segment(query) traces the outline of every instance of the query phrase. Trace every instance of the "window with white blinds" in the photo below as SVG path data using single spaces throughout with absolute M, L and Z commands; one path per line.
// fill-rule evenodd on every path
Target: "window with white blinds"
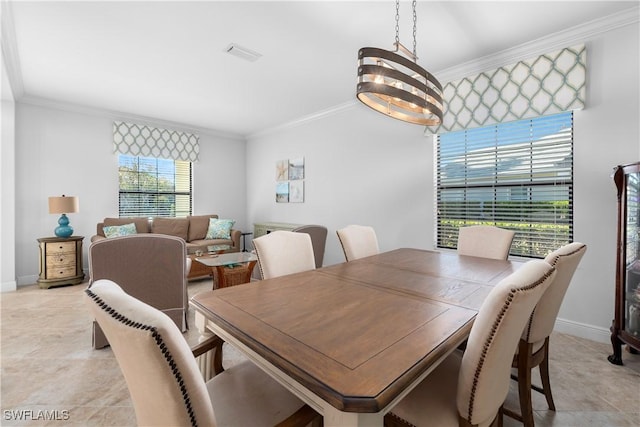
M 185 217 L 191 214 L 192 200 L 192 169 L 191 162 L 178 160 L 141 157 L 119 154 L 119 217 L 151 217 L 155 216 L 168 217 Z
M 446 248 L 457 248 L 458 228 L 473 225 L 491 225 L 516 231 L 510 254 L 527 257 L 542 258 L 550 252 L 573 240 L 573 112 L 558 114 L 444 134 L 437 137 L 436 193 L 437 217 L 436 231 L 437 247 Z

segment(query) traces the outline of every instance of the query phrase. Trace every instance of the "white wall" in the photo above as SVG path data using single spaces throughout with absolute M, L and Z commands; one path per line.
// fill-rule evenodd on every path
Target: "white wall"
M 368 108 L 354 105 L 329 116 L 286 130 L 251 138 L 247 149 L 248 202 L 248 218 L 252 223 L 270 221 L 325 225 L 329 230 L 325 256 L 325 265 L 343 262 L 344 257 L 336 236 L 336 229 L 352 224 L 370 225 L 376 228 L 381 251 L 401 246 L 428 248 L 432 246 L 433 236 L 431 210 L 433 168 L 430 160 L 433 146 L 423 137 L 423 128 L 381 116 Z M 305 203 L 275 203 L 275 164 L 278 159 L 305 157 Z
M 84 266 L 87 271 L 87 251 L 91 236 L 95 234 L 96 224 L 105 217 L 118 217 L 118 190 L 117 155 L 113 154 L 112 131 L 113 118 L 105 114 L 84 113 L 70 109 L 53 108 L 18 102 L 16 110 L 16 251 L 16 274 L 19 285 L 35 283 L 38 273 L 38 250 L 37 237 L 52 236 L 59 216 L 48 214 L 48 197 L 63 194 L 79 197 L 80 212 L 68 215 L 75 234 L 84 236 Z M 200 133 L 200 161 L 194 165 L 194 214 L 214 213 L 237 220 L 240 227 L 245 226 L 245 143 L 239 140 Z
M 368 224 L 376 227 L 382 251 L 399 247 L 432 248 L 434 220 L 433 209 L 433 152 L 431 140 L 423 137 L 421 128 L 386 118 L 358 104 L 310 121 L 249 138 L 247 151 L 248 217 L 249 221 L 275 221 L 325 224 L 329 229 L 325 264 L 341 262 L 343 258 L 335 233 L 335 229 L 351 223 Z M 587 38 L 588 78 L 587 109 L 575 113 L 574 212 L 574 239 L 588 244 L 588 249 L 565 299 L 556 329 L 605 342 L 609 340 L 608 328 L 613 317 L 616 237 L 616 194 L 610 175 L 614 166 L 640 160 L 639 103 L 639 31 L 637 23 Z M 306 164 L 306 199 L 304 204 L 276 204 L 274 194 L 275 160 L 304 155 Z
M 616 165 L 640 161 L 640 88 L 639 84 L 640 66 L 640 35 L 637 23 L 592 38 L 587 41 L 587 104 L 585 110 L 576 112 L 574 127 L 574 226 L 575 240 L 586 243 L 588 248 L 565 298 L 559 317 L 567 321 L 557 328 L 577 334 L 576 330 L 587 324 L 601 329 L 603 340 L 608 340 L 608 329 L 613 318 L 614 303 L 617 212 L 616 207 L 616 189 L 611 177 L 613 169 Z
M 15 290 L 17 285 L 15 277 L 15 211 L 14 207 L 15 189 L 15 108 L 14 98 L 9 81 L 3 51 L 2 56 L 1 109 L 0 176 L 1 180 L 0 193 L 1 206 L 0 211 L 0 292 Z

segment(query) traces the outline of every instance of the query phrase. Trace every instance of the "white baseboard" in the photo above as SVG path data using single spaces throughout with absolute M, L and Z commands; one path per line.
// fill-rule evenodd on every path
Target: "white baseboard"
M 0 285 L 0 292 L 7 292 L 16 291 L 17 289 L 17 285 L 16 281 L 8 281 L 6 282 L 2 282 Z
M 36 283 L 39 277 L 38 275 L 28 275 L 26 276 L 19 276 L 17 282 L 17 286 L 22 286 L 31 285 Z
M 567 334 L 583 338 L 602 343 L 611 343 L 609 329 L 563 319 L 558 318 L 555 323 L 554 330 L 558 332 Z

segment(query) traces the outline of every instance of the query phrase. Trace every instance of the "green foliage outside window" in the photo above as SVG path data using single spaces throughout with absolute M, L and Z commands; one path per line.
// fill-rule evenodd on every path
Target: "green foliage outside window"
M 191 213 L 191 162 L 120 155 L 119 160 L 119 211 L 120 217 L 158 216 L 171 217 L 185 217 Z

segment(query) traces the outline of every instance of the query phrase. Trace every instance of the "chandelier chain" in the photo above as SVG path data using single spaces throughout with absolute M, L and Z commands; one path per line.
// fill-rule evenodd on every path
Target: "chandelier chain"
M 395 30 L 396 34 L 395 35 L 395 40 L 396 44 L 400 43 L 399 36 L 399 0 L 396 0 L 396 9 L 395 22 L 396 20 Z
M 413 0 L 412 6 L 413 12 L 413 51 L 414 61 L 418 62 L 417 61 L 417 48 L 416 37 L 417 21 L 416 4 L 416 0 Z

